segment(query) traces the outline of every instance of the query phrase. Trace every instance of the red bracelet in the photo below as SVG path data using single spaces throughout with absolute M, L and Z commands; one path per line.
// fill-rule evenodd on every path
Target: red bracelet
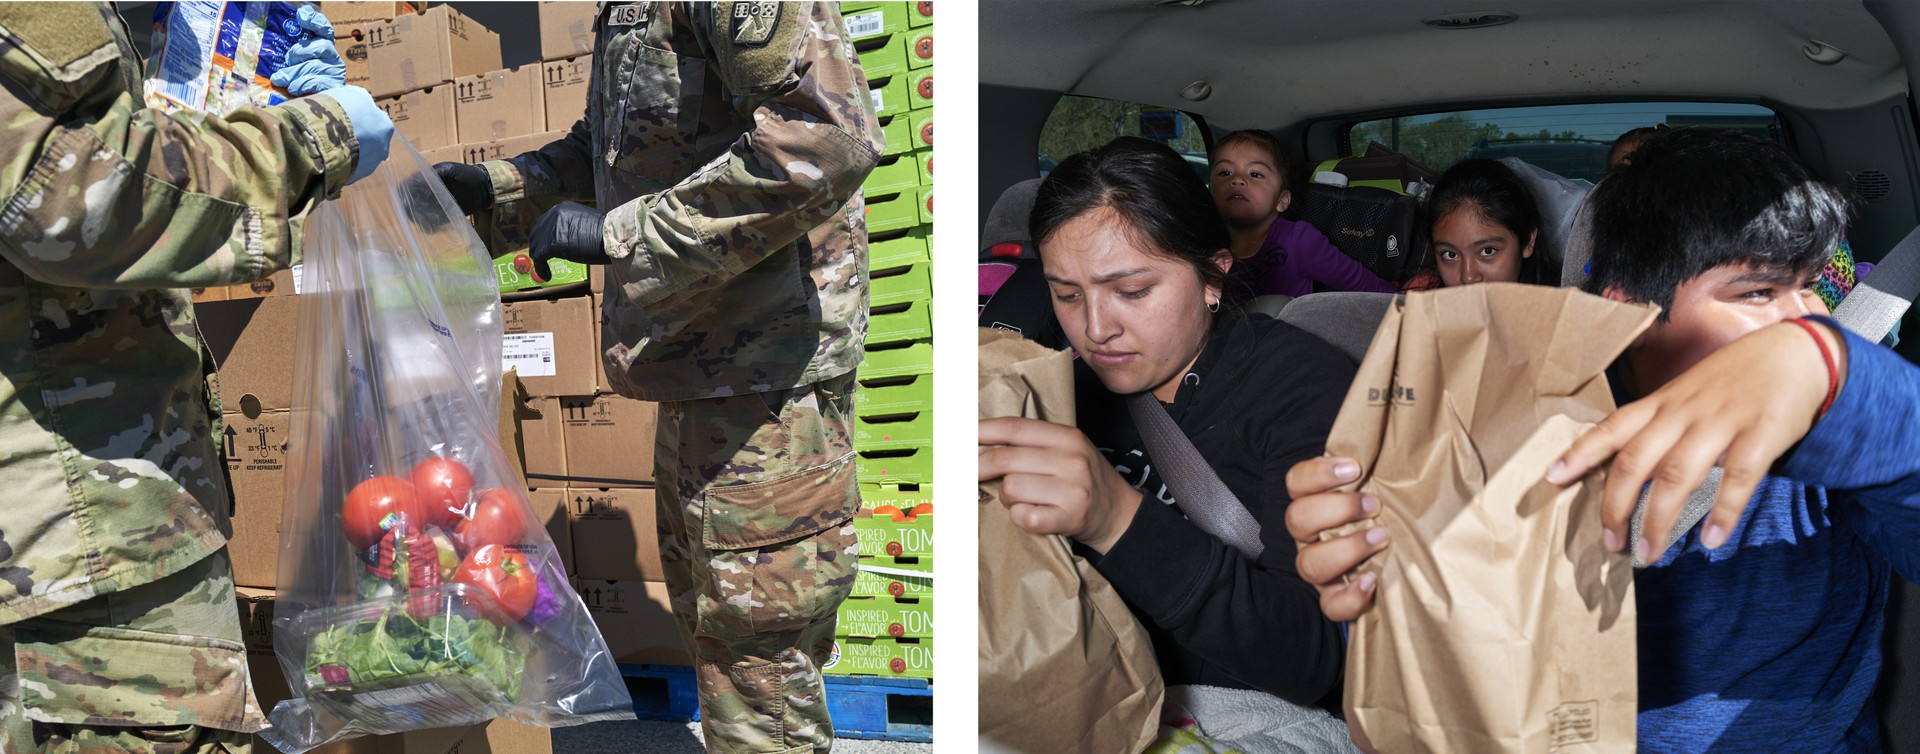
M 1835 399 L 1839 385 L 1837 367 L 1833 356 L 1824 340 L 1814 328 L 1813 323 L 1803 319 L 1788 320 L 1798 325 L 1812 337 L 1822 356 L 1825 363 L 1829 379 L 1828 392 L 1815 418 L 1816 422 L 1826 414 L 1831 407 Z

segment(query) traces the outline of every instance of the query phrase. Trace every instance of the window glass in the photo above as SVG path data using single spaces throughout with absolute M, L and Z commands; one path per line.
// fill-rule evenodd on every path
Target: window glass
M 1755 104 L 1652 102 L 1540 106 L 1443 112 L 1366 121 L 1350 126 L 1343 144 L 1347 154 L 1361 154 L 1369 142 L 1377 142 L 1439 172 L 1464 159 L 1516 157 L 1565 177 L 1597 180 L 1605 173 L 1607 153 L 1613 141 L 1628 130 L 1653 125 L 1733 128 L 1785 143 L 1782 121 L 1773 111 Z
M 1044 177 L 1062 160 L 1073 154 L 1100 146 L 1119 136 L 1138 136 L 1167 144 L 1183 155 L 1204 180 L 1207 173 L 1207 144 L 1201 129 L 1192 117 L 1178 110 L 1107 99 L 1065 95 L 1057 103 L 1043 128 L 1039 142 L 1038 167 L 1040 175 Z

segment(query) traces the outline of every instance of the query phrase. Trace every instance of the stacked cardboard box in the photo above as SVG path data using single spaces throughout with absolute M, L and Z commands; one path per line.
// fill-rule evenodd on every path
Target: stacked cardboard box
M 863 186 L 869 235 L 870 305 L 866 360 L 860 365 L 855 427 L 864 512 L 855 521 L 861 541 L 862 572 L 840 614 L 835 655 L 826 672 L 931 678 L 932 554 L 931 478 L 932 442 L 931 273 L 932 115 L 932 3 L 861 2 L 841 4 L 847 36 L 855 42 L 887 144 L 882 159 Z

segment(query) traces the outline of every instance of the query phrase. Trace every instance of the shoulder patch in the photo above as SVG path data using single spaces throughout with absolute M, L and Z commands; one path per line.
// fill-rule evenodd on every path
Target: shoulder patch
M 766 46 L 778 26 L 783 4 L 779 2 L 736 2 L 731 5 L 730 21 L 732 30 L 731 39 L 734 45 L 750 47 Z
M 17 44 L 35 52 L 57 69 L 63 69 L 103 48 L 115 45 L 114 38 L 99 9 L 93 3 L 0 3 L 0 36 L 11 36 Z

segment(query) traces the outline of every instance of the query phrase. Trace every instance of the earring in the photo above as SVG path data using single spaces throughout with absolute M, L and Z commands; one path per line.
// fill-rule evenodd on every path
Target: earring
M 1217 301 L 1207 304 L 1208 310 L 1212 313 L 1218 313 L 1220 305 L 1221 304 Z

